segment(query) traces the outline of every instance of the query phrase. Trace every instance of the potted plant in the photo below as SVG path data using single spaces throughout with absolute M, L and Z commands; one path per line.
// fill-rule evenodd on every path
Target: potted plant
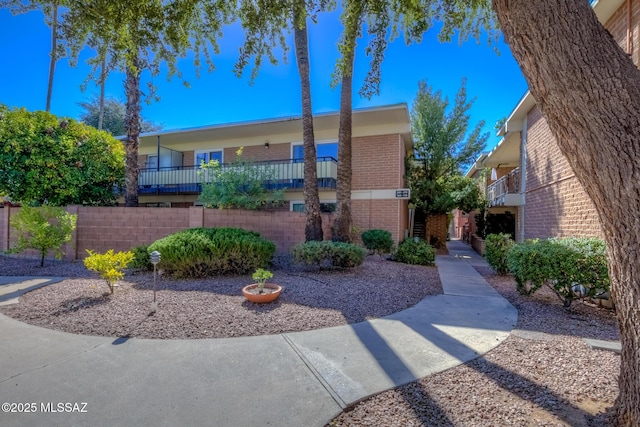
M 273 277 L 273 275 L 270 271 L 260 268 L 253 273 L 252 277 L 255 283 L 243 287 L 242 292 L 246 299 L 255 303 L 266 303 L 271 302 L 277 299 L 282 291 L 282 287 L 279 285 L 265 282 Z

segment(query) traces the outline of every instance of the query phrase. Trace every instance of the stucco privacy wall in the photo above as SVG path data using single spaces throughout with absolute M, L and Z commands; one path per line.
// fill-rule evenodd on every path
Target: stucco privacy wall
M 297 212 L 279 211 L 249 211 L 204 209 L 200 207 L 174 208 L 83 207 L 70 206 L 67 210 L 78 215 L 77 224 L 71 243 L 63 248 L 67 259 L 82 259 L 87 256 L 86 249 L 103 253 L 110 249 L 125 251 L 142 244 L 149 244 L 156 240 L 186 228 L 201 227 L 237 227 L 255 231 L 276 244 L 276 253 L 280 254 L 287 253 L 294 244 L 304 242 L 305 215 Z M 2 244 L 1 250 L 6 250 L 14 239 L 11 235 L 8 219 L 17 213 L 19 208 L 0 208 L 0 240 Z M 330 238 L 332 219 L 330 214 L 323 214 L 323 227 L 325 239 Z M 35 252 L 28 252 L 27 256 L 35 256 Z
M 561 152 L 546 121 L 538 108 L 534 107 L 527 115 L 526 203 L 524 217 L 525 228 L 524 239 L 573 236 L 580 237 L 603 237 L 595 207 L 579 182 L 567 160 Z

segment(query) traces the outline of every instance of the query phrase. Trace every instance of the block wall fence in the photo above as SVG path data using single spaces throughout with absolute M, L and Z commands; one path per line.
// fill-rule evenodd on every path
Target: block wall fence
M 66 260 L 84 259 L 87 255 L 87 249 L 103 253 L 110 249 L 117 251 L 125 251 L 139 245 L 152 243 L 156 240 L 186 228 L 207 227 L 235 227 L 255 231 L 276 244 L 276 254 L 286 254 L 294 244 L 304 242 L 305 215 L 303 213 L 284 211 L 253 211 L 205 209 L 201 207 L 178 208 L 108 207 L 92 207 L 70 206 L 66 209 L 69 213 L 77 214 L 77 224 L 71 242 L 63 247 Z M 0 210 L 0 251 L 7 251 L 16 239 L 11 233 L 10 218 L 20 210 L 15 207 L 6 207 Z M 325 239 L 331 239 L 331 227 L 333 219 L 331 214 L 323 214 L 323 227 Z M 36 252 L 25 252 L 26 256 L 35 256 Z

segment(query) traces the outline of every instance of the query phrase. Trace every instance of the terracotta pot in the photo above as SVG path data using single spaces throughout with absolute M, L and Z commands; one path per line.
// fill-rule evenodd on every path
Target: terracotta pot
M 279 296 L 282 290 L 282 286 L 275 284 L 265 283 L 264 286 L 265 293 L 257 293 L 258 284 L 253 284 L 243 287 L 242 292 L 246 299 L 251 302 L 258 303 L 268 303 L 276 300 Z

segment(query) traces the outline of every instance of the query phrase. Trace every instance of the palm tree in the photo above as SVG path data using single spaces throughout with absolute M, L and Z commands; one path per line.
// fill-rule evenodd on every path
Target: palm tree
M 341 89 L 340 112 L 338 139 L 338 161 L 336 199 L 337 203 L 336 216 L 332 231 L 332 237 L 333 241 L 351 242 L 351 215 L 352 157 L 352 77 L 356 45 L 356 41 L 361 32 L 365 6 L 364 2 L 354 0 L 346 2 L 343 18 L 344 30 L 342 43 L 340 44 L 341 56 L 338 65 L 338 70 L 341 75 Z
M 322 218 L 320 212 L 320 206 L 317 179 L 316 153 L 314 133 L 310 83 L 309 72 L 310 67 L 309 62 L 308 35 L 304 0 L 297 0 L 294 6 L 293 20 L 294 30 L 294 38 L 296 57 L 300 77 L 302 108 L 303 140 L 304 152 L 304 185 L 303 189 L 306 213 L 305 236 L 306 241 L 323 241 Z

